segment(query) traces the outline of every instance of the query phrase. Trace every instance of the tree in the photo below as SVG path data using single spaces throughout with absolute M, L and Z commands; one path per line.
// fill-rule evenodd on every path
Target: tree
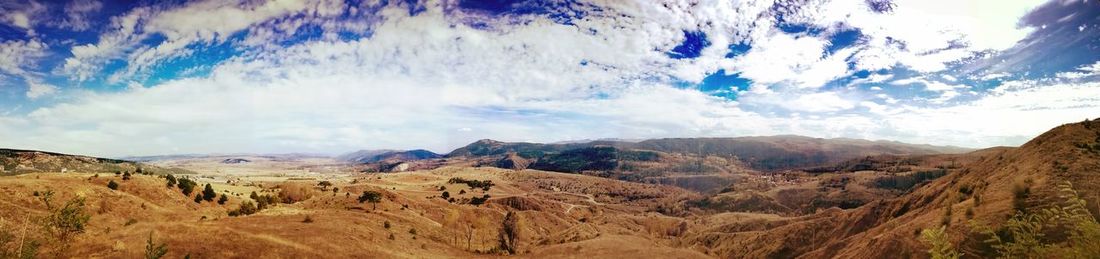
M 441 196 L 443 199 L 447 199 L 451 197 L 450 196 L 449 192 L 445 191 L 443 192 L 442 192 Z
M 212 185 L 208 183 L 205 187 L 202 193 L 203 199 L 204 200 L 209 201 L 207 202 L 212 201 L 217 197 L 217 193 L 213 190 Z
M 219 205 L 224 205 L 228 200 L 227 196 L 224 194 L 222 194 L 219 199 L 218 202 Z
M 203 194 L 201 193 L 199 193 L 195 195 L 194 202 L 197 203 L 201 203 L 203 200 Z
M 117 190 L 119 186 L 119 184 L 112 180 L 110 180 L 107 185 L 107 187 L 113 190 Z
M 68 247 L 76 236 L 85 232 L 87 224 L 91 217 L 85 210 L 85 198 L 75 198 L 68 201 L 61 207 L 54 207 L 51 203 L 53 195 L 53 191 L 47 191 L 39 198 L 46 206 L 49 214 L 42 219 L 43 226 L 47 232 L 55 238 L 61 246 L 58 250 L 57 257 L 65 257 L 61 254 L 68 250 Z
M 122 180 L 129 180 L 131 177 L 132 176 L 130 172 L 126 171 L 128 172 L 125 172 L 122 176 Z
M 168 188 L 172 188 L 176 186 L 177 182 L 176 176 L 169 174 L 167 175 L 166 176 L 167 182 L 167 186 Z
M 318 183 L 318 187 L 319 185 L 322 189 L 323 190 L 327 190 L 327 188 L 333 186 L 333 185 L 331 182 L 327 181 L 322 181 Z
M 372 203 L 372 210 L 375 210 L 377 205 L 381 200 L 382 196 L 380 192 L 374 191 L 364 191 L 361 196 L 360 195 L 358 199 L 359 203 L 368 202 Z
M 158 259 L 163 257 L 167 252 L 167 245 L 163 243 L 159 244 L 155 244 L 153 240 L 153 235 L 151 231 L 150 233 L 147 242 L 145 250 L 145 259 Z

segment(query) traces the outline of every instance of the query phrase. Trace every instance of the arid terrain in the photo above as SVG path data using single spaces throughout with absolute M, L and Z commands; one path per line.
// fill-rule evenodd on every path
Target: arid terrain
M 731 139 L 672 139 L 635 142 L 595 142 L 560 144 L 509 143 L 482 140 L 445 155 L 412 154 L 389 151 L 334 157 L 302 155 L 231 155 L 158 157 L 124 160 L 100 159 L 35 151 L 3 150 L 0 198 L 0 257 L 140 258 L 163 244 L 168 258 L 434 258 L 448 257 L 624 258 L 928 258 L 931 250 L 947 247 L 965 257 L 1006 256 L 1004 250 L 986 241 L 992 232 L 1014 245 L 1025 236 L 1010 228 L 1013 214 L 1030 215 L 1075 201 L 1063 189 L 1072 189 L 1083 204 L 1074 213 L 1082 224 L 1057 224 L 1034 242 L 1063 250 L 1047 250 L 1072 258 L 1100 256 L 1096 229 L 1073 231 L 1077 227 L 1095 227 L 1100 194 L 1100 123 L 1088 121 L 1059 126 L 1022 146 L 976 150 L 854 140 L 829 140 L 787 136 Z

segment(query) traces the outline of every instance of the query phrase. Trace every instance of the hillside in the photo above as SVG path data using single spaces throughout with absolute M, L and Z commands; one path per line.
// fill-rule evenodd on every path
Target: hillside
M 723 257 L 752 258 L 766 257 L 839 258 L 881 258 L 901 255 L 925 256 L 927 246 L 917 240 L 921 230 L 946 224 L 948 237 L 966 256 L 995 257 L 994 249 L 981 241 L 990 238 L 981 234 L 972 224 L 982 224 L 996 228 L 1017 211 L 1035 213 L 1065 200 L 1058 195 L 1058 183 L 1072 183 L 1094 219 L 1099 213 L 1097 205 L 1100 200 L 1100 138 L 1100 122 L 1083 122 L 1059 126 L 1039 136 L 1018 148 L 996 148 L 976 151 L 956 157 L 956 168 L 948 169 L 948 174 L 918 187 L 896 198 L 876 201 L 851 210 L 828 210 L 793 220 L 789 219 L 759 221 L 760 227 L 746 226 L 739 222 L 718 224 L 689 238 L 687 242 L 705 245 Z M 1043 242 L 1056 243 L 1067 237 L 1052 233 Z
M 178 173 L 186 171 L 181 169 L 169 169 L 122 160 L 73 155 L 39 151 L 7 149 L 0 149 L 0 175 L 9 175 L 42 172 L 94 173 L 136 172 L 140 169 L 147 173 Z
M 421 149 L 403 151 L 393 150 L 363 150 L 342 155 L 337 157 L 337 160 L 353 163 L 365 163 L 388 162 L 394 162 L 418 160 L 440 158 L 444 156 L 433 152 Z
M 874 141 L 850 139 L 823 139 L 789 135 L 785 136 L 723 138 L 674 138 L 645 140 L 638 142 L 616 141 L 597 141 L 582 143 L 548 144 L 517 142 L 513 143 L 490 140 L 480 140 L 452 151 L 446 157 L 462 157 L 495 156 L 513 153 L 528 159 L 538 159 L 550 155 L 578 149 L 602 146 L 608 146 L 626 150 L 643 150 L 673 153 L 691 154 L 702 157 L 715 156 L 736 159 L 756 170 L 779 170 L 816 167 L 868 156 L 885 155 L 915 155 L 963 153 L 971 151 L 963 148 L 908 144 L 888 141 Z

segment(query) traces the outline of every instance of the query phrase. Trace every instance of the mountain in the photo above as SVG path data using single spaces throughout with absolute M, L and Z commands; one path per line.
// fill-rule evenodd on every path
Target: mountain
M 797 218 L 758 221 L 749 226 L 742 222 L 719 223 L 688 237 L 686 242 L 703 245 L 721 257 L 756 258 L 891 258 L 900 255 L 926 255 L 929 247 L 919 240 L 922 230 L 945 226 L 946 241 L 967 256 L 980 258 L 997 257 L 996 249 L 985 242 L 991 236 L 981 233 L 979 226 L 987 226 L 1003 240 L 1013 240 L 1009 234 L 1027 230 L 1006 229 L 1006 220 L 1016 214 L 1024 220 L 1042 220 L 1024 215 L 1036 215 L 1055 207 L 1068 206 L 1067 183 L 1072 185 L 1072 191 L 1083 200 L 1083 214 L 1093 215 L 1080 220 L 1095 220 L 1100 212 L 1100 122 L 1087 121 L 1059 126 L 1037 137 L 1018 148 L 997 147 L 963 154 L 924 156 L 924 160 L 939 160 L 946 174 L 917 185 L 898 197 L 874 201 L 849 210 L 829 209 Z M 1036 242 L 1046 245 L 1074 245 L 1066 242 L 1070 236 L 1064 232 L 1066 225 L 1043 232 Z M 1086 247 L 1100 243 L 1100 236 L 1085 236 Z M 907 174 L 891 174 L 883 177 L 901 177 Z M 1085 233 L 1100 234 L 1084 228 Z M 856 173 L 841 173 L 842 177 Z
M 513 153 L 528 159 L 538 159 L 550 154 L 561 153 L 570 150 L 600 146 L 608 146 L 626 150 L 645 150 L 672 153 L 691 154 L 702 157 L 712 156 L 736 158 L 755 170 L 777 170 L 806 168 L 826 165 L 862 157 L 880 155 L 917 155 L 963 153 L 972 150 L 964 148 L 909 144 L 889 141 L 873 141 L 841 138 L 833 139 L 812 138 L 800 136 L 785 135 L 783 136 L 719 138 L 676 138 L 654 139 L 636 142 L 614 141 L 595 141 L 583 143 L 549 144 L 518 142 L 503 142 L 486 139 L 480 140 L 452 151 L 446 157 L 461 157 L 494 156 Z
M 337 160 L 354 163 L 371 163 L 387 161 L 386 162 L 408 161 L 439 158 L 443 157 L 443 156 L 430 151 L 421 149 L 403 151 L 393 150 L 364 150 L 342 155 L 337 157 Z

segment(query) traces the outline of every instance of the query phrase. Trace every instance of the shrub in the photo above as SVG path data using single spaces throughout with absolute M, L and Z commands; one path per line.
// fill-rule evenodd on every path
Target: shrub
M 127 171 L 128 172 L 125 172 L 122 176 L 122 180 L 130 180 L 132 175 L 131 174 L 131 173 Z
M 119 186 L 119 184 L 112 180 L 110 180 L 106 186 L 112 190 L 117 190 Z
M 1017 182 L 1013 184 L 1012 190 L 1013 194 L 1013 208 L 1018 211 L 1023 211 L 1026 207 L 1026 200 L 1030 195 L 1030 191 L 1031 183 L 1030 179 L 1021 182 Z
M 450 198 L 450 193 L 446 191 L 442 192 L 441 196 L 443 199 L 447 199 Z
M 214 200 L 217 195 L 217 193 L 213 190 L 212 185 L 208 183 L 205 187 L 202 193 L 203 199 L 204 200 L 209 202 Z
M 303 220 L 302 222 L 305 223 L 311 223 L 315 221 L 310 217 L 312 216 L 307 215 Z
M 490 197 L 491 196 L 487 195 L 487 194 L 481 197 L 475 197 L 471 198 L 469 204 L 477 206 L 485 203 Z
M 257 207 L 252 201 L 245 200 L 240 204 L 238 209 L 230 212 L 230 216 L 236 216 L 240 215 L 241 216 L 253 214 L 259 211 Z
M 45 203 L 49 214 L 42 219 L 43 228 L 58 241 L 61 246 L 58 251 L 59 255 L 68 249 L 68 247 L 76 236 L 85 232 L 87 224 L 91 217 L 85 210 L 85 198 L 75 198 L 68 201 L 61 207 L 54 207 L 51 203 L 53 191 L 48 191 L 39 199 Z
M 200 203 L 202 202 L 204 198 L 202 193 L 198 193 L 200 194 L 196 194 L 194 200 L 195 203 Z
M 930 247 L 928 251 L 932 259 L 955 259 L 960 258 L 961 254 L 958 253 L 954 246 L 948 238 L 945 230 L 947 226 L 940 226 L 939 228 L 925 229 L 920 233 L 920 241 Z
M 384 221 L 383 226 L 383 227 L 387 229 L 391 228 L 391 223 L 388 221 Z
M 410 228 L 409 233 L 413 235 L 417 235 L 417 230 L 414 228 Z
M 483 181 L 479 180 L 469 180 L 462 178 L 454 177 L 456 178 L 450 178 L 448 181 L 449 184 L 466 184 L 470 189 L 480 188 L 486 190 L 495 185 L 491 180 L 487 180 Z
M 223 194 L 222 194 L 218 200 L 219 201 L 217 201 L 219 205 L 224 205 L 228 200 L 227 195 Z
M 168 252 L 167 245 L 163 243 L 159 244 L 154 243 L 153 236 L 150 232 L 146 245 L 144 258 L 149 259 L 157 259 L 161 258 Z
M 166 176 L 167 182 L 166 184 L 168 188 L 172 188 L 176 186 L 177 182 L 176 176 L 169 174 L 167 175 Z
M 1032 213 L 1019 211 L 1000 227 L 999 231 L 986 226 L 978 226 L 979 231 L 989 237 L 985 242 L 994 248 L 999 257 L 1010 258 L 1093 258 L 1100 253 L 1100 224 L 1086 208 L 1086 202 L 1073 188 L 1069 182 L 1059 185 L 1059 197 L 1066 199 L 1060 204 L 1055 204 Z
M 185 178 L 178 178 L 178 182 L 177 186 L 178 186 L 182 193 L 188 196 L 194 191 L 194 187 L 196 187 L 197 183 L 192 180 Z
M 323 190 L 327 190 L 327 188 L 333 186 L 333 184 L 329 181 L 322 181 L 318 183 L 318 187 L 319 185 L 322 189 Z
M 314 193 L 312 187 L 306 184 L 298 182 L 285 182 L 280 187 L 281 190 L 278 194 L 279 200 L 285 203 L 290 204 L 306 200 L 312 197 Z

